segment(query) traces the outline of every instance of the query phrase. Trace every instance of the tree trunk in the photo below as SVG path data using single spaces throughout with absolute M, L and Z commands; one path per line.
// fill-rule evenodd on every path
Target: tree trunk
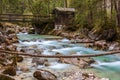
M 120 0 L 118 3 L 118 15 L 117 13 L 118 17 L 117 15 L 118 19 L 118 27 L 120 27 Z
M 67 0 L 64 0 L 64 7 L 67 8 Z
M 111 20 L 113 20 L 113 16 L 112 18 L 113 14 L 113 0 L 111 0 Z
M 106 0 L 104 0 L 104 20 L 106 25 L 107 17 L 107 13 L 106 6 L 107 8 Z
M 116 19 L 117 25 L 119 28 L 120 26 L 120 1 L 116 2 L 118 1 L 114 0 L 114 2 L 116 13 L 116 17 L 117 21 Z

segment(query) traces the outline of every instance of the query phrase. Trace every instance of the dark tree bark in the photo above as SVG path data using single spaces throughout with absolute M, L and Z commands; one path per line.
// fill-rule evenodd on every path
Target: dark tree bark
M 107 17 L 107 11 L 106 6 L 107 8 L 106 0 L 104 0 L 104 10 L 103 8 L 104 12 L 104 19 L 106 25 Z
M 113 20 L 113 16 L 112 18 L 113 14 L 112 16 L 113 12 L 113 0 L 111 0 L 111 20 Z
M 120 0 L 118 3 L 118 25 L 120 28 Z
M 115 0 L 114 1 L 114 2 L 116 13 L 117 22 L 117 26 L 120 27 L 120 0 L 119 1 Z

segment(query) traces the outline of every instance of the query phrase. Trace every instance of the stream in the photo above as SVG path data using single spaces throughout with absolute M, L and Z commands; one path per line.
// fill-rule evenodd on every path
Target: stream
M 50 55 L 54 55 L 58 53 L 65 55 L 73 55 L 90 54 L 97 54 L 105 51 L 97 51 L 90 48 L 86 48 L 85 49 L 84 44 L 77 44 L 69 43 L 71 42 L 67 39 L 61 39 L 63 38 L 56 36 L 42 35 L 30 34 L 32 35 L 25 33 L 27 34 L 20 33 L 19 35 L 18 33 L 19 40 L 19 44 L 16 45 L 18 46 L 17 49 L 19 50 L 23 49 L 26 53 L 32 54 L 36 52 L 37 54 L 41 53 L 40 54 Z M 120 75 L 120 56 L 112 55 L 108 55 L 110 56 L 93 57 L 93 59 L 97 61 L 98 64 L 93 64 L 91 65 L 93 68 L 89 70 L 95 72 L 97 76 L 101 77 L 105 77 L 110 79 L 111 80 L 120 80 L 119 73 Z M 28 58 L 28 56 L 25 61 L 24 59 L 24 66 L 22 63 L 18 64 L 22 67 L 23 66 L 29 67 L 31 70 L 28 73 L 24 74 L 25 75 L 30 74 L 31 76 L 31 72 L 33 72 L 37 69 L 45 68 L 54 70 L 54 71 L 67 69 L 71 67 L 73 67 L 73 65 L 69 64 L 57 63 L 55 58 L 53 59 L 48 59 L 50 66 L 46 67 L 43 65 L 38 65 L 37 67 L 30 67 L 32 65 L 34 66 L 34 64 L 30 62 L 32 62 L 32 58 Z M 27 78 L 23 80 L 34 80 L 32 79 L 27 79 Z M 22 76 L 24 75 L 23 74 L 20 75 Z M 18 72 L 19 74 L 21 73 L 19 72 Z M 57 39 L 59 40 L 56 40 Z

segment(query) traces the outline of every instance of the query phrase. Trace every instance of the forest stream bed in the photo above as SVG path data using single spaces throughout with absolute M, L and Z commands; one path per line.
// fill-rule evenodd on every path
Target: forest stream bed
M 33 72 L 34 74 L 36 70 L 44 70 L 49 71 L 56 76 L 58 80 L 120 80 L 119 76 L 120 70 L 119 66 L 120 64 L 120 57 L 115 55 L 108 55 L 110 56 L 105 56 L 89 58 L 69 59 L 47 58 L 48 59 L 42 58 L 27 57 L 25 56 L 23 57 L 23 61 L 17 63 L 17 69 L 16 76 L 14 76 L 12 77 L 16 79 L 14 80 L 38 80 L 33 76 Z M 49 55 L 73 55 L 92 54 L 96 54 L 101 53 L 106 51 L 99 50 L 95 50 L 91 48 L 87 48 L 86 49 L 85 44 L 77 44 L 71 43 L 71 41 L 67 39 L 56 36 L 42 35 L 41 35 L 22 33 L 17 34 L 17 35 L 19 39 L 19 43 L 17 43 L 13 44 L 17 46 L 17 51 L 21 51 L 24 53 L 31 54 L 35 54 L 40 55 L 38 54 Z M 56 80 L 54 79 L 47 79 L 50 80 Z M 3 71 L 1 66 L 1 72 Z M 46 78 L 45 80 L 47 80 Z
M 80 69 L 80 68 L 73 65 L 57 63 L 56 62 L 55 63 L 56 59 L 48 59 L 49 63 L 50 61 L 51 66 L 48 67 L 42 66 L 33 67 L 33 72 L 36 68 L 37 69 L 41 68 L 50 70 L 52 69 L 53 71 L 51 72 L 56 72 L 55 74 L 59 75 L 59 77 L 64 77 L 62 76 L 64 75 L 60 76 L 60 72 L 63 70 L 64 72 L 64 70 L 68 70 L 68 71 L 72 69 L 76 71 L 80 71 L 81 73 L 81 71 L 90 73 L 94 73 L 94 75 L 101 77 L 105 77 L 110 79 L 111 80 L 118 80 L 120 79 L 119 76 L 120 69 L 119 66 L 120 57 L 114 55 L 110 55 L 108 56 L 97 57 L 93 58 L 93 59 L 97 61 L 98 64 L 94 64 L 90 65 L 94 68 L 82 69 Z M 42 50 L 40 52 L 42 51 L 42 54 L 48 55 L 52 55 L 58 53 L 60 53 L 66 55 L 72 55 L 70 54 L 75 55 L 88 54 L 92 53 L 95 54 L 100 53 L 105 51 L 96 51 L 90 48 L 85 48 L 84 46 L 86 45 L 82 44 L 71 44 L 69 40 L 68 39 L 54 40 L 47 40 L 39 39 L 42 41 L 35 40 L 37 41 L 33 41 L 25 42 L 27 41 L 20 42 L 20 45 L 19 43 L 18 48 L 20 48 L 24 47 L 24 50 L 28 52 L 26 53 L 34 53 L 32 52 L 36 49 Z M 29 59 L 28 57 L 29 62 L 28 60 L 27 63 L 31 63 L 32 59 Z M 22 34 L 23 40 L 24 36 L 29 35 L 27 34 Z M 33 36 L 33 40 L 34 38 L 36 36 Z M 64 79 L 62 80 L 66 80 L 68 79 Z M 32 65 L 34 65 L 33 62 Z M 53 38 L 55 38 L 54 36 Z M 57 69 L 57 73 L 56 71 Z M 27 80 L 26 78 L 25 80 Z M 77 78 L 76 80 L 78 80 Z M 26 62 L 25 63 L 26 65 Z M 32 68 L 31 69 L 32 71 Z

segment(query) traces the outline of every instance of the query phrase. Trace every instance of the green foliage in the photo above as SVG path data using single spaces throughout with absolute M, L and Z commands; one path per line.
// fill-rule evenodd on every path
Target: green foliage
M 115 2 L 116 1 L 119 1 L 117 0 L 67 0 L 68 2 L 68 6 L 76 9 L 76 13 L 75 22 L 76 26 L 74 27 L 70 27 L 67 29 L 71 31 L 80 30 L 82 28 L 86 28 L 92 31 L 97 31 L 95 32 L 100 33 L 104 30 L 110 29 L 114 29 L 117 32 L 119 32 L 116 25 L 117 25 L 116 17 L 117 11 L 116 12 Z M 0 0 L 0 13 L 19 13 L 23 14 L 28 13 L 32 14 L 47 15 L 51 15 L 52 11 L 55 7 L 63 7 L 64 5 L 64 0 Z M 117 7 L 119 7 L 118 4 Z M 114 2 L 110 2 L 113 1 L 114 1 Z M 109 4 L 109 8 L 108 6 Z M 116 2 L 117 3 L 119 2 Z
M 79 28 L 86 28 L 84 27 L 91 29 L 89 30 L 94 29 L 98 30 L 98 31 L 102 29 L 115 28 L 116 24 L 115 17 L 116 16 L 114 6 L 113 6 L 112 10 L 113 8 L 112 14 L 111 12 L 111 8 L 106 7 L 106 5 L 109 5 L 103 1 L 105 0 L 72 0 L 71 3 L 71 7 L 77 8 L 76 9 L 76 23 Z M 109 3 L 111 3 L 110 0 Z
M 45 15 L 49 15 L 55 7 L 63 7 L 64 3 L 63 4 L 63 0 L 0 0 L 0 13 L 22 13 L 20 14 L 29 13 L 36 14 Z

